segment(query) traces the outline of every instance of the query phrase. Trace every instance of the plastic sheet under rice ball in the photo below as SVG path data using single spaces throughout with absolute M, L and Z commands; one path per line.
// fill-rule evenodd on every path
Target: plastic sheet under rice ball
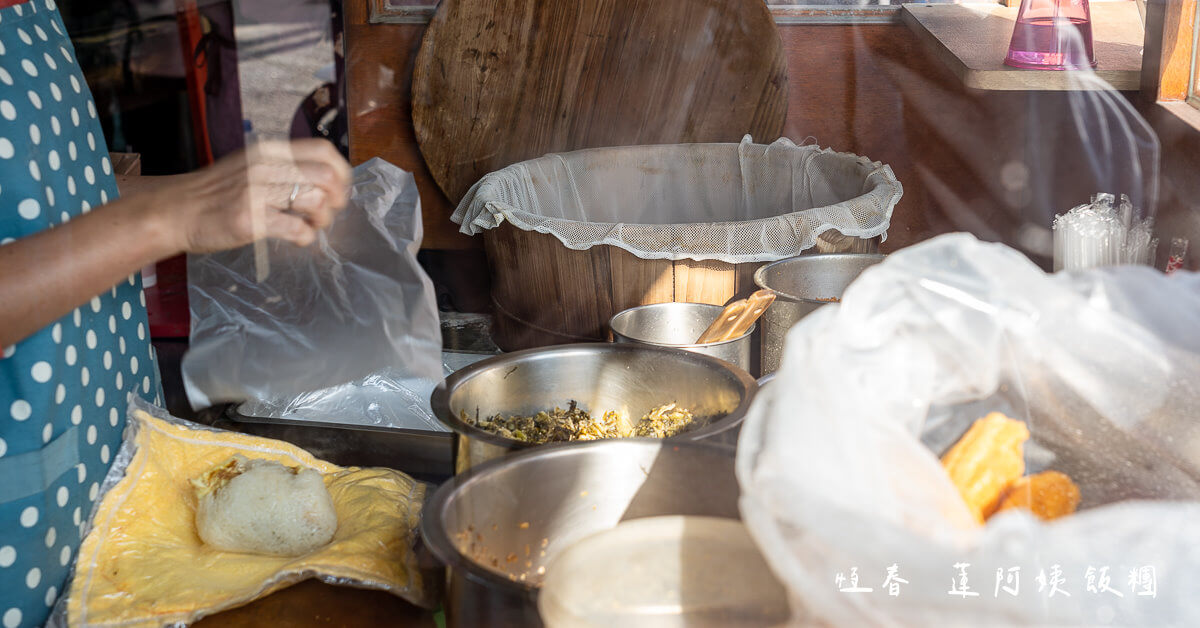
M 69 592 L 52 617 L 52 625 L 119 625 L 125 627 L 180 625 L 241 605 L 313 576 L 329 583 L 385 590 L 425 608 L 432 604 L 413 549 L 426 486 L 395 470 L 379 468 L 344 468 L 319 460 L 297 447 L 278 441 L 212 429 L 170 417 L 158 418 L 132 405 L 123 446 L 106 481 L 80 549 Z M 333 539 L 310 552 L 295 557 L 224 551 L 203 542 L 196 529 L 197 496 L 192 480 L 229 461 L 234 454 L 314 471 L 323 481 L 338 517 Z M 161 410 L 139 403 L 138 407 L 166 416 Z

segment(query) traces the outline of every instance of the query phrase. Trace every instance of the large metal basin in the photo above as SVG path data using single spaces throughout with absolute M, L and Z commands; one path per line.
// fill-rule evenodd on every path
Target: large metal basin
M 762 317 L 761 375 L 765 376 L 776 371 L 780 363 L 786 334 L 795 323 L 820 307 L 842 297 L 844 291 L 865 269 L 882 261 L 886 256 L 879 254 L 853 253 L 831 253 L 800 256 L 782 260 L 760 267 L 753 276 L 758 287 L 774 290 L 778 296 Z
M 581 408 L 591 412 L 618 411 L 635 420 L 661 404 L 675 402 L 691 410 L 703 426 L 669 439 L 673 442 L 707 440 L 732 444 L 757 385 L 747 372 L 718 358 L 681 350 L 623 343 L 590 343 L 539 348 L 504 354 L 473 364 L 452 374 L 433 393 L 430 400 L 435 416 L 456 432 L 455 471 L 461 472 L 484 461 L 536 445 L 505 438 L 462 422 L 460 412 L 473 416 L 531 414 L 576 400 Z
M 734 449 L 721 445 L 645 439 L 619 439 L 581 443 L 544 445 L 479 466 L 448 481 L 437 490 L 425 507 L 420 530 L 430 551 L 447 566 L 446 613 L 449 626 L 541 626 L 536 603 L 544 566 L 559 552 L 578 540 L 627 520 L 660 515 L 701 515 L 738 519 L 739 488 L 734 473 Z

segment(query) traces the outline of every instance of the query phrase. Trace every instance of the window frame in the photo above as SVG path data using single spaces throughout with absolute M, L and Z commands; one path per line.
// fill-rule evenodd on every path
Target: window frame
M 1145 95 L 1160 103 L 1187 103 L 1200 110 L 1200 96 L 1195 90 L 1200 87 L 1195 75 L 1197 69 L 1197 36 L 1200 29 L 1200 0 L 1149 0 L 1145 3 L 1146 15 L 1146 38 L 1143 53 L 1142 90 Z
M 1187 103 L 1200 110 L 1200 73 L 1200 3 L 1195 3 L 1192 19 L 1191 61 L 1189 75 L 1189 84 L 1186 99 Z

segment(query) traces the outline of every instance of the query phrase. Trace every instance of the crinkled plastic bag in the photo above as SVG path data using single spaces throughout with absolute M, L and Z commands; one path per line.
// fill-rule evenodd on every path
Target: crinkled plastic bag
M 425 380 L 417 394 L 441 381 L 441 334 L 433 285 L 415 259 L 422 235 L 418 190 L 412 175 L 378 158 L 355 167 L 350 204 L 313 246 L 303 248 L 281 241 L 268 241 L 269 274 L 260 284 L 252 246 L 219 253 L 189 257 L 189 294 L 192 322 L 190 347 L 182 362 L 185 389 L 193 407 L 249 400 L 283 400 L 358 380 L 390 369 L 403 375 L 393 383 L 407 389 L 414 388 L 407 380 Z M 418 418 L 414 424 L 392 426 L 423 428 Z
M 408 377 L 399 369 L 389 367 L 353 382 L 289 397 L 247 401 L 237 406 L 237 411 L 244 416 L 302 423 L 309 422 L 347 426 L 375 426 L 433 431 L 449 431 L 435 416 L 428 401 L 436 383 L 426 379 Z
M 430 404 L 430 396 L 435 385 L 427 380 L 409 378 L 397 369 L 389 368 L 351 383 L 307 393 L 295 397 L 267 400 L 251 400 L 239 405 L 236 411 L 247 417 L 273 419 L 296 423 L 328 424 L 335 422 L 341 425 L 399 427 L 447 433 L 449 428 L 436 418 Z M 490 356 L 491 354 L 442 351 L 443 376 L 447 376 L 459 369 Z
M 753 404 L 741 434 L 737 464 L 743 517 L 771 565 L 789 588 L 797 622 L 816 620 L 833 625 L 1198 625 L 1200 617 L 1195 570 L 1200 563 L 1200 325 L 1200 277 L 1131 266 L 1049 276 L 1013 249 L 952 233 L 901 251 L 866 272 L 846 291 L 840 305 L 828 305 L 802 320 L 790 331 L 780 372 Z M 1082 491 L 1081 512 L 1046 524 L 1021 511 L 1002 512 L 978 527 L 938 459 L 976 419 L 996 410 L 1027 421 L 1032 437 L 1025 447 L 1028 474 L 1051 468 L 1071 475 Z
M 313 576 L 327 583 L 385 590 L 420 606 L 433 606 L 438 585 L 420 571 L 414 547 L 426 486 L 393 469 L 340 467 L 317 459 L 301 449 L 284 442 L 204 427 L 175 418 L 135 397 L 131 399 L 125 439 L 101 488 L 101 494 L 86 525 L 67 594 L 59 599 L 50 626 L 182 626 L 209 615 L 249 602 Z M 195 530 L 196 501 L 190 481 L 236 454 L 311 468 L 323 474 L 338 516 L 338 528 L 330 543 L 304 555 L 292 557 L 226 552 L 206 546 Z
M 856 155 L 795 144 L 785 138 L 768 145 L 754 144 L 747 135 L 740 144 L 694 144 L 600 148 L 550 155 L 519 163 L 486 175 L 469 190 L 452 216 L 463 233 L 473 235 L 508 222 L 523 230 L 552 234 L 570 249 L 583 250 L 602 244 L 619 247 L 643 259 L 718 260 L 730 263 L 772 261 L 800 254 L 816 245 L 818 237 L 831 229 L 851 238 L 885 237 L 892 211 L 904 191 L 889 166 Z

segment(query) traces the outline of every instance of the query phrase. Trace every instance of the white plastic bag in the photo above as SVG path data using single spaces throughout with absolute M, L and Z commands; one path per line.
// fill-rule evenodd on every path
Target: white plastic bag
M 798 622 L 815 619 L 834 625 L 1198 625 L 1200 616 L 1195 573 L 1200 564 L 1200 287 L 1197 275 L 1165 276 L 1147 267 L 1122 267 L 1074 275 L 1047 275 L 1013 249 L 952 233 L 901 251 L 866 272 L 845 292 L 842 303 L 820 309 L 792 328 L 777 379 L 755 400 L 741 434 L 737 461 L 744 519 L 777 574 L 788 586 Z M 992 410 L 1027 421 L 1032 435 L 1025 448 L 1028 474 L 1050 468 L 1068 473 L 1082 488 L 1081 512 L 1045 525 L 1022 511 L 1001 513 L 979 528 L 937 459 L 976 420 Z
M 754 144 L 747 135 L 740 144 L 693 144 L 600 148 L 550 155 L 519 163 L 486 175 L 468 191 L 451 218 L 470 236 L 498 226 L 506 220 L 522 230 L 553 234 L 569 249 L 582 250 L 601 244 L 617 246 L 643 259 L 718 260 L 730 263 L 773 261 L 800 254 L 816 245 L 817 237 L 831 229 L 853 238 L 885 237 L 893 209 L 904 191 L 888 166 L 862 157 L 780 139 L 770 145 Z
M 410 380 L 422 381 L 420 394 L 442 380 L 440 327 L 432 284 L 415 259 L 422 235 L 418 190 L 411 174 L 377 158 L 355 167 L 350 204 L 313 246 L 303 248 L 281 241 L 269 241 L 270 274 L 262 283 L 257 282 L 253 247 L 189 258 L 189 297 L 192 316 L 191 344 L 182 365 L 185 388 L 192 406 L 198 408 L 222 402 L 265 400 L 284 406 L 287 399 L 356 381 L 374 374 L 400 373 L 395 385 L 411 389 Z

